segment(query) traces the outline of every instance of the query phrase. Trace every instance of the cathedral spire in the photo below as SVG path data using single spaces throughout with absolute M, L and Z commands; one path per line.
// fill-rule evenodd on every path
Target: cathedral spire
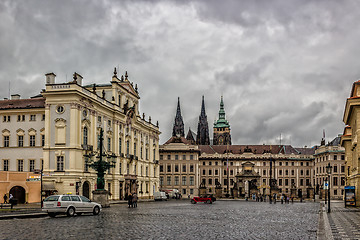
M 204 96 L 202 96 L 202 101 L 201 112 L 199 118 L 197 133 L 196 140 L 196 144 L 201 145 L 210 145 L 209 131 L 207 119 L 207 114 L 206 116 L 205 109 Z
M 178 97 L 177 111 L 176 114 L 174 123 L 172 136 L 179 136 L 184 137 L 184 125 L 183 120 L 181 115 L 180 102 L 180 98 Z
M 223 96 L 221 96 L 220 106 L 219 115 L 219 119 L 214 123 L 213 132 L 213 144 L 216 145 L 231 145 L 230 125 L 228 121 L 226 120 L 224 107 Z

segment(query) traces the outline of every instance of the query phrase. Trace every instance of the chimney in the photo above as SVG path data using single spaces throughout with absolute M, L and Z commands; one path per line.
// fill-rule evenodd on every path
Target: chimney
M 75 72 L 74 75 L 74 80 L 75 80 L 77 84 L 81 86 L 82 85 L 82 81 L 83 77 L 79 74 Z
M 52 72 L 50 73 L 45 74 L 46 78 L 46 85 L 51 84 L 55 84 L 55 79 L 56 75 Z
M 16 100 L 20 99 L 20 94 L 15 94 L 11 95 L 11 100 Z

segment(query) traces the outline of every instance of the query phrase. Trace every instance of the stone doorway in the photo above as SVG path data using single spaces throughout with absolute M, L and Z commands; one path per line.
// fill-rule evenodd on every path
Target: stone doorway
M 82 190 L 82 195 L 90 199 L 90 185 L 88 181 L 86 181 L 83 183 Z
M 20 186 L 16 186 L 12 187 L 10 191 L 8 192 L 13 195 L 14 199 L 16 199 L 18 204 L 19 203 L 21 204 L 25 203 L 25 193 L 26 193 L 24 188 Z

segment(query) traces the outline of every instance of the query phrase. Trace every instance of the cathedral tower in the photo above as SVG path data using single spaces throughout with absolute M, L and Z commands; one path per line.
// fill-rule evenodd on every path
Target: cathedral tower
M 172 136 L 177 136 L 184 137 L 184 125 L 183 120 L 181 114 L 180 103 L 179 96 L 178 99 L 177 110 L 175 119 L 174 123 Z
M 205 112 L 204 96 L 202 96 L 202 102 L 201 113 L 199 117 L 198 127 L 197 131 L 196 142 L 197 145 L 210 145 L 209 131 L 207 119 L 207 116 Z
M 231 141 L 230 126 L 228 122 L 225 118 L 225 112 L 224 108 L 223 97 L 221 96 L 220 108 L 219 113 L 219 119 L 214 123 L 213 132 L 213 145 L 231 145 Z

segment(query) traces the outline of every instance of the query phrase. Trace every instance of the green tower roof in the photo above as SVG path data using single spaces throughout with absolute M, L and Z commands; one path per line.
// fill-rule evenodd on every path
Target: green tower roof
M 221 96 L 220 108 L 219 113 L 219 118 L 214 124 L 214 128 L 222 128 L 226 127 L 230 128 L 230 124 L 228 122 L 225 118 L 225 113 L 223 100 L 223 96 Z

